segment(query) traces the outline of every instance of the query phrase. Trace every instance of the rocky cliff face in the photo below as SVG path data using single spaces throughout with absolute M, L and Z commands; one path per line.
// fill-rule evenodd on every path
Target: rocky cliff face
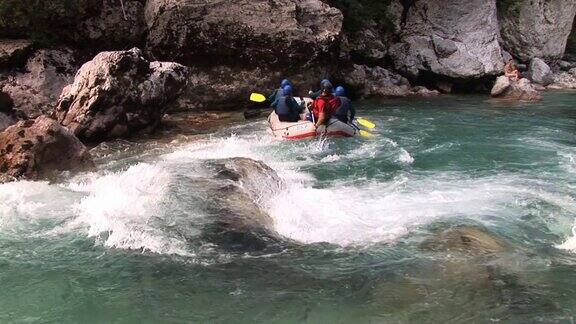
M 70 83 L 80 65 L 93 57 L 93 51 L 126 49 L 137 46 L 143 49 L 141 57 L 148 62 L 158 60 L 183 64 L 189 68 L 185 87 L 175 99 L 179 109 L 241 109 L 250 103 L 246 99 L 251 91 L 266 92 L 276 87 L 279 80 L 288 76 L 297 83 L 297 94 L 302 95 L 318 87 L 319 79 L 330 78 L 336 83 L 347 85 L 359 96 L 397 96 L 432 93 L 416 84 L 430 86 L 446 92 L 493 80 L 502 70 L 508 51 L 525 64 L 538 57 L 550 64 L 563 55 L 576 10 L 574 0 L 473 0 L 465 2 L 454 0 L 244 0 L 232 1 L 210 0 L 132 0 L 31 1 L 4 0 L 0 5 L 0 37 L 23 38 L 22 41 L 0 41 L 0 89 L 9 94 L 17 109 L 25 111 L 29 118 L 51 112 L 63 87 Z M 118 95 L 112 95 L 110 106 L 125 107 Z M 79 60 L 77 53 L 84 53 Z
M 502 42 L 504 48 L 518 58 L 524 61 L 528 61 L 535 57 L 554 61 L 562 58 L 572 26 L 576 12 L 576 2 L 572 0 L 508 0 L 499 5 Z
M 503 62 L 501 50 L 498 40 L 498 24 L 495 0 L 474 0 L 468 1 L 464 4 L 457 0 L 432 0 L 430 1 L 416 1 L 408 10 L 400 34 L 400 42 L 393 46 L 390 50 L 396 69 L 414 78 L 418 77 L 423 73 L 430 73 L 455 79 L 476 79 L 500 73 L 503 67 Z
M 186 63 L 210 65 L 232 64 L 230 65 L 246 64 L 253 68 L 264 66 L 281 66 L 286 69 L 293 65 L 304 66 L 315 61 L 327 60 L 334 53 L 332 49 L 341 30 L 343 17 L 340 11 L 325 4 L 318 0 L 278 0 L 274 1 L 260 0 L 221 1 L 149 0 L 146 6 L 146 20 L 149 30 L 147 41 L 147 48 L 153 56 L 159 59 L 168 59 Z

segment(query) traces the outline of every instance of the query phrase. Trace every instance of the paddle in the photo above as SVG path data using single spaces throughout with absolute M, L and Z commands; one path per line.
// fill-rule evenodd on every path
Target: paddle
M 359 130 L 359 133 L 361 137 L 370 138 L 376 137 L 375 136 L 375 135 L 367 131 L 363 130 Z
M 259 93 L 251 93 L 250 97 L 250 101 L 256 102 L 258 103 L 262 103 L 266 101 L 268 99 L 265 96 Z
M 373 129 L 377 126 L 374 123 L 364 118 L 356 118 L 357 123 L 369 129 Z

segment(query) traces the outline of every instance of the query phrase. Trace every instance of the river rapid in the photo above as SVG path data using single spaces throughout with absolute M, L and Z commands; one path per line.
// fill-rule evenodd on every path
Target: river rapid
M 0 185 L 0 323 L 30 323 L 332 323 L 443 322 L 572 323 L 576 315 L 576 132 L 576 93 L 546 93 L 542 102 L 515 104 L 487 100 L 484 96 L 446 96 L 438 98 L 357 102 L 357 112 L 378 124 L 375 139 L 336 139 L 295 142 L 274 141 L 265 131 L 265 120 L 238 123 L 202 136 L 176 136 L 170 140 L 107 143 L 94 148 L 98 171 L 74 175 L 64 174 L 54 183 L 22 181 Z M 212 189 L 220 180 L 209 162 L 243 156 L 264 162 L 278 174 L 281 183 L 270 194 L 251 196 L 258 208 L 272 219 L 271 235 L 241 235 L 213 229 L 223 214 L 231 211 Z M 440 232 L 465 226 L 476 228 L 501 241 L 507 247 L 495 253 L 432 247 Z M 251 210 L 245 210 L 234 217 L 249 217 Z M 263 181 L 256 186 L 271 186 Z

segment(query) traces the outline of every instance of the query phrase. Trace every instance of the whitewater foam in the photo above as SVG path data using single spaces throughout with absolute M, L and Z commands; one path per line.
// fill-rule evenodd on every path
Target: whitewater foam
M 153 165 L 142 163 L 130 167 L 126 170 L 101 176 L 95 175 L 90 179 L 84 179 L 68 186 L 72 190 L 88 194 L 79 203 L 75 204 L 74 209 L 79 217 L 69 226 L 87 226 L 88 236 L 97 238 L 104 246 L 116 248 L 145 250 L 157 253 L 176 254 L 187 255 L 185 242 L 169 236 L 161 228 L 161 224 L 169 222 L 169 215 L 164 214 L 162 205 L 167 199 L 171 182 L 171 174 L 160 165 Z

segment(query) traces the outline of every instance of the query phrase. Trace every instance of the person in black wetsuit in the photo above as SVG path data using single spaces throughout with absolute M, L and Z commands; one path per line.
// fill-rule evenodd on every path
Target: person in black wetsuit
M 336 118 L 345 123 L 350 123 L 354 120 L 355 116 L 355 110 L 350 99 L 346 96 L 346 92 L 344 87 L 338 86 L 335 91 L 335 95 L 340 99 L 340 105 L 337 109 L 335 115 Z
M 302 113 L 303 109 L 295 100 L 292 95 L 292 86 L 287 85 L 282 88 L 282 95 L 272 103 L 271 107 L 275 108 L 275 111 L 278 116 L 280 121 L 287 122 L 296 122 L 300 120 L 300 114 Z

